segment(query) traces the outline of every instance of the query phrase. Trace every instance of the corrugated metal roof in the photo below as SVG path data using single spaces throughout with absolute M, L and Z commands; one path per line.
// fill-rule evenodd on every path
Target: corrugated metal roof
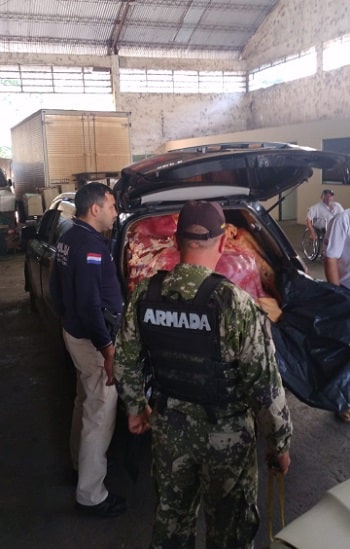
M 144 1 L 78 0 L 7 0 L 0 2 L 0 51 L 44 53 L 81 53 L 103 55 L 110 53 L 122 53 L 123 48 L 129 50 L 174 50 L 181 51 L 206 50 L 210 51 L 239 53 L 273 7 L 277 4 L 277 0 L 251 0 L 238 2 L 231 0 L 151 0 Z

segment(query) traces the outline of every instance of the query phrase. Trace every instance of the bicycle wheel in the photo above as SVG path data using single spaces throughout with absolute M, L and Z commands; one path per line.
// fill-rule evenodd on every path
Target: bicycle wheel
M 318 257 L 320 249 L 320 242 L 318 233 L 317 232 L 317 237 L 315 241 L 312 239 L 310 232 L 308 228 L 306 228 L 303 235 L 302 242 L 302 246 L 303 252 L 305 256 L 308 260 L 313 261 Z

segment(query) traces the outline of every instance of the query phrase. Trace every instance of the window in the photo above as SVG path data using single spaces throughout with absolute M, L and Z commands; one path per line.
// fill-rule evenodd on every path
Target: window
M 315 74 L 317 69 L 317 61 L 315 47 L 305 52 L 303 52 L 296 56 L 290 56 L 282 60 L 277 61 L 269 66 L 262 67 L 254 71 L 249 74 L 248 85 L 249 91 L 253 91 L 259 89 L 305 77 Z
M 120 69 L 120 92 L 143 93 L 219 93 L 233 93 L 246 91 L 246 76 L 244 71 L 208 71 L 186 70 L 165 70 L 143 69 Z
M 73 67 L 30 65 L 0 65 L 0 92 L 25 93 L 58 93 L 83 94 L 112 93 L 111 75 L 109 69 L 86 67 Z
M 323 70 L 327 71 L 339 68 L 345 65 L 350 65 L 350 35 L 345 35 L 339 38 L 328 42 L 324 45 L 323 54 Z

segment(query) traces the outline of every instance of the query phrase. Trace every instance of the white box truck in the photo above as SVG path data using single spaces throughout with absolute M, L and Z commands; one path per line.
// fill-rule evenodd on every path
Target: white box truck
M 20 214 L 25 215 L 23 205 L 23 194 L 38 192 L 38 189 L 68 185 L 78 187 L 80 183 L 88 180 L 107 179 L 118 176 L 121 169 L 131 163 L 130 130 L 130 113 L 102 111 L 50 110 L 40 110 L 28 117 L 11 129 L 14 179 L 16 199 L 18 203 Z

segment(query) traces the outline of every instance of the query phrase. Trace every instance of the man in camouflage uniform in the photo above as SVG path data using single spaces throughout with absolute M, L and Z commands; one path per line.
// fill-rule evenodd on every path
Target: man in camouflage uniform
M 225 217 L 218 203 L 193 201 L 186 204 L 180 213 L 176 235 L 182 260 L 161 282 L 153 284 L 152 279 L 144 279 L 132 294 L 118 339 L 115 372 L 119 393 L 126 406 L 130 432 L 141 434 L 152 426 L 153 473 L 156 487 L 157 504 L 151 549 L 187 549 L 195 547 L 197 517 L 201 496 L 205 513 L 207 549 L 245 549 L 251 547 L 258 527 L 257 494 L 256 419 L 266 439 L 268 461 L 272 460 L 286 474 L 290 463 L 289 449 L 292 427 L 265 314 L 254 303 L 248 294 L 224 278 L 212 273 L 224 249 L 225 241 Z M 153 374 L 154 404 L 152 415 L 145 396 L 145 374 L 140 357 L 146 357 Z M 208 279 L 214 283 L 203 293 L 200 289 Z M 201 293 L 201 300 L 193 300 Z

